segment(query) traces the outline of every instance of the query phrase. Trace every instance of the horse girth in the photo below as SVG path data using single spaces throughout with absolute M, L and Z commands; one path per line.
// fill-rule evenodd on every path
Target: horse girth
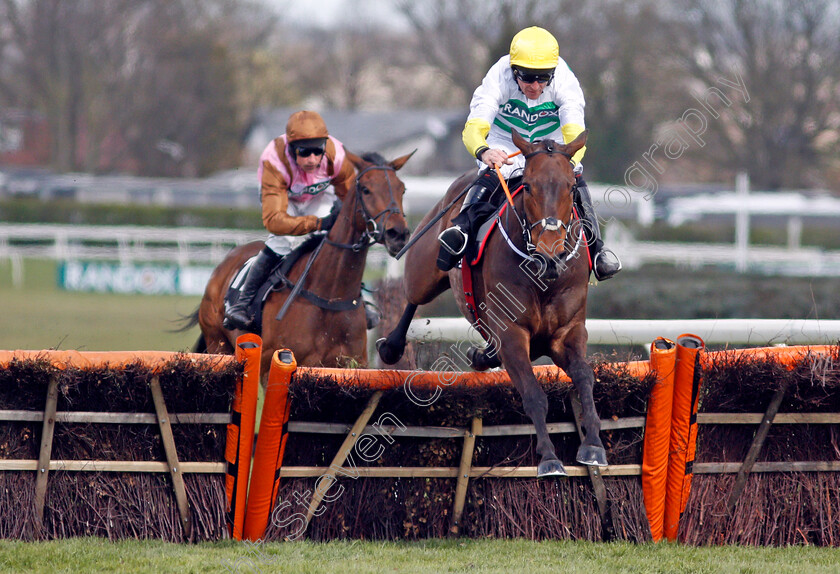
M 306 289 L 301 289 L 297 294 L 321 309 L 332 311 L 347 311 L 356 309 L 363 304 L 361 293 L 357 296 L 344 299 L 328 299 L 320 296 Z M 283 275 L 280 282 L 271 289 L 274 291 L 278 291 L 286 289 L 294 289 L 296 284 Z

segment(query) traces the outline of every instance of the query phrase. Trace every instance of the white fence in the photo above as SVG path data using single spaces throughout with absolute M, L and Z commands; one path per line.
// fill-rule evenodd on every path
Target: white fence
M 621 320 L 587 319 L 586 326 L 589 336 L 589 345 L 649 345 L 656 337 L 664 337 L 674 340 L 680 335 L 688 333 L 700 336 L 707 344 L 739 344 L 766 345 L 785 344 L 794 345 L 817 344 L 834 344 L 840 340 L 840 320 L 727 319 L 657 320 Z M 408 339 L 420 342 L 443 341 L 471 341 L 478 344 L 482 339 L 465 318 L 426 318 L 413 320 L 408 331 Z
M 793 248 L 753 245 L 746 249 L 739 249 L 734 244 L 714 243 L 691 243 L 636 241 L 628 234 L 611 232 L 621 224 L 613 222 L 605 235 L 606 244 L 621 258 L 623 266 L 628 269 L 636 269 L 646 264 L 665 263 L 693 269 L 713 265 L 730 267 L 734 270 L 758 272 L 770 275 L 777 275 L 835 277 L 840 276 L 840 251 L 827 251 L 817 248 Z
M 182 265 L 216 265 L 234 246 L 266 238 L 265 232 L 226 229 L 172 228 L 137 226 L 100 226 L 1 224 L 0 229 L 0 259 L 11 259 L 14 282 L 19 285 L 22 279 L 20 261 L 25 257 L 67 260 L 109 260 L 123 263 L 144 262 L 167 262 Z M 598 345 L 648 344 L 658 336 L 674 338 L 686 331 L 701 336 L 707 343 L 758 344 L 804 344 L 833 343 L 840 340 L 840 321 L 728 319 L 657 321 L 589 319 L 587 323 L 590 343 Z M 613 237 L 612 247 L 619 250 L 628 267 L 651 262 L 663 262 L 696 265 L 728 263 L 734 261 L 733 245 L 679 244 L 622 241 L 622 237 Z M 756 247 L 752 245 L 749 257 L 766 262 L 796 263 L 799 269 L 829 271 L 840 268 L 840 254 L 812 250 Z M 441 340 L 469 340 L 477 337 L 466 320 L 461 318 L 415 319 L 409 330 L 409 337 L 416 341 Z M 388 268 L 388 274 L 398 274 L 400 266 L 376 245 L 369 256 L 369 264 Z
M 166 262 L 181 265 L 217 265 L 231 248 L 252 241 L 266 239 L 265 231 L 245 231 L 236 229 L 172 228 L 141 226 L 90 226 L 47 224 L 0 224 L 0 259 L 49 258 L 61 261 L 74 260 L 108 260 L 123 263 L 146 262 Z M 840 276 L 840 252 L 794 246 L 780 247 L 749 245 L 636 241 L 620 222 L 613 220 L 608 227 L 605 238 L 608 244 L 621 258 L 625 267 L 630 269 L 653 263 L 664 263 L 697 268 L 708 265 L 725 265 L 733 268 L 776 274 L 808 276 Z M 388 276 L 401 276 L 403 262 L 389 257 L 381 246 L 372 246 L 367 265 L 377 268 L 386 268 Z
M 20 286 L 23 282 L 22 259 L 27 258 L 40 258 L 74 262 L 85 261 L 115 261 L 128 267 L 136 264 L 157 263 L 173 264 L 183 268 L 198 268 L 206 278 L 214 266 L 218 264 L 232 248 L 254 241 L 267 239 L 267 232 L 231 229 L 173 228 L 142 226 L 89 226 L 50 224 L 0 224 L 0 260 L 10 260 L 13 284 Z M 401 275 L 401 266 L 389 256 L 381 246 L 373 246 L 368 257 L 368 265 L 387 269 L 388 276 Z
M 73 259 L 116 260 L 121 262 L 156 261 L 174 262 L 183 265 L 191 263 L 218 263 L 231 248 L 256 240 L 266 239 L 267 233 L 228 229 L 172 228 L 141 226 L 95 226 L 23 224 L 0 224 L 0 259 L 14 256 L 63 260 Z

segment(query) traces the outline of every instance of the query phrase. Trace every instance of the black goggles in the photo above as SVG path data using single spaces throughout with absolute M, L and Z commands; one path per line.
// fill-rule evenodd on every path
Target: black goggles
M 295 152 L 297 156 L 306 158 L 312 155 L 324 155 L 324 147 L 296 147 Z
M 514 77 L 524 83 L 529 84 L 536 82 L 543 84 L 545 84 L 551 81 L 553 77 L 553 73 L 529 73 L 523 72 L 517 69 L 514 69 Z

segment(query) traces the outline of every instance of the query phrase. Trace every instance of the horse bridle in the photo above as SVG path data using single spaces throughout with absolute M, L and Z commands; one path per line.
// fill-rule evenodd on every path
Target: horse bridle
M 557 231 L 564 228 L 568 237 L 572 232 L 572 217 L 567 224 L 557 217 L 545 217 L 529 225 L 526 214 L 523 214 L 521 218 L 514 208 L 514 212 L 519 220 L 528 256 L 532 259 L 538 247 L 531 242 L 531 231 L 537 227 L 542 225 L 542 229 L 539 232 L 537 239 L 546 231 Z M 526 162 L 531 158 L 537 155 L 542 154 L 552 155 L 557 154 L 566 157 L 571 164 L 572 155 L 555 147 L 556 143 L 552 140 L 542 140 L 543 148 L 524 155 Z M 529 192 L 530 186 L 525 182 L 525 191 Z M 574 250 L 577 251 L 577 245 Z
M 357 242 L 352 244 L 340 243 L 325 239 L 327 243 L 336 247 L 358 251 L 369 245 L 377 243 L 384 243 L 385 229 L 384 223 L 390 215 L 403 214 L 396 200 L 390 178 L 386 176 L 390 197 L 390 201 L 384 209 L 375 215 L 371 214 L 364 201 L 363 185 L 361 181 L 362 176 L 370 171 L 377 170 L 396 171 L 391 165 L 371 165 L 361 170 L 356 176 L 354 192 L 356 196 L 357 211 L 361 211 L 365 224 L 365 228 Z M 385 216 L 381 228 L 377 222 L 383 215 Z
M 354 191 L 357 201 L 357 211 L 360 209 L 365 222 L 365 229 L 356 243 L 342 243 L 333 241 L 326 237 L 310 258 L 307 267 L 296 285 L 284 277 L 285 281 L 284 286 L 293 290 L 287 302 L 293 298 L 296 290 L 303 297 L 320 308 L 335 311 L 345 311 L 358 308 L 362 303 L 361 295 L 344 300 L 332 300 L 321 297 L 300 287 L 308 271 L 308 267 L 317 255 L 320 247 L 326 244 L 342 249 L 349 249 L 356 252 L 374 243 L 382 243 L 384 239 L 385 228 L 380 231 L 376 221 L 385 214 L 386 218 L 390 215 L 402 213 L 396 201 L 390 179 L 386 177 L 390 195 L 390 200 L 387 206 L 375 216 L 371 215 L 364 202 L 361 179 L 364 174 L 375 169 L 397 171 L 389 165 L 371 165 L 360 171 L 355 178 L 355 187 Z M 275 318 L 280 321 L 288 308 L 286 303 Z

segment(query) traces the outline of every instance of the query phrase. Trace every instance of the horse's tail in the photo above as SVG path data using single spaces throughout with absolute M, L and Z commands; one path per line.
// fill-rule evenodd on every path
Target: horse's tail
M 176 323 L 180 323 L 179 327 L 168 331 L 173 333 L 184 332 L 194 327 L 199 324 L 199 316 L 200 304 L 190 315 L 182 315 L 177 319 L 172 321 Z M 197 353 L 205 353 L 207 350 L 207 344 L 203 333 L 200 333 L 198 338 L 192 349 L 192 352 Z
M 187 315 L 182 315 L 172 322 L 181 324 L 178 328 L 170 330 L 169 332 L 183 332 L 188 330 L 199 324 L 199 314 L 200 306 L 199 304 L 191 314 Z

